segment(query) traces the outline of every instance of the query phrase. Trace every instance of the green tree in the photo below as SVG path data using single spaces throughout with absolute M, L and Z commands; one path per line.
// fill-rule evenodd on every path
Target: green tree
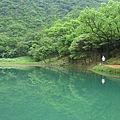
M 85 62 L 86 65 L 86 58 L 89 58 L 90 56 L 88 51 L 86 51 L 90 49 L 88 48 L 87 47 L 88 43 L 86 45 L 86 41 L 90 41 L 90 36 L 87 34 L 82 34 L 84 35 L 80 35 L 80 36 L 75 38 L 71 44 L 71 46 L 69 48 L 70 53 L 70 57 L 74 62 L 74 60 L 83 59 Z M 88 46 L 89 47 L 91 46 Z
M 101 49 L 104 49 L 104 51 L 108 51 L 107 54 L 109 58 L 110 56 L 110 51 L 114 49 L 117 51 L 119 51 L 118 48 L 120 45 L 119 38 L 120 22 L 119 23 L 118 18 L 120 18 L 119 12 L 120 8 L 120 4 L 119 2 L 115 2 L 111 1 L 107 4 L 103 4 L 99 9 L 93 9 L 95 8 L 91 9 L 87 8 L 83 11 L 81 13 L 80 18 L 81 22 L 91 29 L 91 32 L 89 32 L 95 36 L 93 37 L 96 37 L 97 38 L 93 40 L 97 40 L 99 42 L 96 42 Z

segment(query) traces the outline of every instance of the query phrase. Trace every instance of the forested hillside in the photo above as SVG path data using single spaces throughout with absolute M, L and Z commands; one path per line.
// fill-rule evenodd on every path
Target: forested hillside
M 109 52 L 114 50 L 119 51 L 119 47 L 120 43 L 119 37 L 120 24 L 119 20 L 120 16 L 119 12 L 120 8 L 120 3 L 111 1 L 107 4 L 103 4 L 100 8 L 100 4 L 103 2 L 108 2 L 108 0 L 64 0 L 18 0 L 20 1 L 14 0 L 1 0 L 0 3 L 0 57 L 8 57 L 29 56 L 33 57 L 37 61 L 56 56 L 60 57 L 65 56 L 69 56 L 67 57 L 74 60 L 82 58 L 86 59 L 86 57 L 91 57 L 89 53 L 90 51 L 101 52 L 102 55 L 103 50 L 104 52 L 103 48 Z

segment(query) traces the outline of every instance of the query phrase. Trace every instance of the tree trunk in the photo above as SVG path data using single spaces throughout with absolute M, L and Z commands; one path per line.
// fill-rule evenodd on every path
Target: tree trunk
M 107 57 L 109 60 L 110 56 L 110 46 L 108 42 L 107 49 Z

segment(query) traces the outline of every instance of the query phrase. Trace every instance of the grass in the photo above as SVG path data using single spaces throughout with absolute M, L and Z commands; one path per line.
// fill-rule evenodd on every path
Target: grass
M 10 58 L 2 58 L 0 59 L 0 63 L 14 63 L 18 64 L 16 63 L 21 64 L 19 63 L 24 64 L 31 64 L 29 63 L 34 64 L 40 64 L 38 63 L 42 64 L 46 64 L 45 63 L 44 61 L 37 62 L 33 59 L 32 58 L 27 56 L 22 56 L 24 57 Z M 47 58 L 46 63 L 49 63 L 49 61 Z M 54 58 L 53 57 L 53 59 L 54 59 Z
M 120 65 L 120 56 L 116 56 L 118 57 L 111 58 L 108 60 L 107 60 L 106 64 L 119 65 Z
M 27 63 L 31 62 L 34 63 L 35 61 L 29 57 L 25 57 L 27 56 L 23 57 L 13 58 L 2 58 L 0 59 L 0 63 Z
M 35 60 L 27 56 L 22 56 L 24 57 L 10 58 L 0 58 L 0 65 L 4 66 L 2 65 L 15 64 L 33 64 L 37 65 L 35 64 L 42 65 L 50 65 L 48 64 L 53 65 L 59 66 L 65 63 L 66 63 L 67 60 L 65 59 L 67 58 L 59 59 L 56 57 L 54 57 L 50 59 L 46 59 L 45 61 L 35 62 Z
M 32 68 L 34 68 L 30 66 L 39 66 L 37 65 L 42 66 L 54 66 L 54 68 L 58 69 L 58 66 L 59 68 L 60 69 L 59 65 L 60 66 L 63 66 L 68 64 L 68 62 L 67 58 L 64 58 L 58 59 L 58 57 L 54 57 L 50 59 L 46 59 L 46 61 L 45 59 L 46 63 L 43 61 L 37 62 L 33 61 L 35 60 L 27 56 L 22 56 L 24 57 L 10 58 L 1 58 L 0 61 L 0 68 L 11 69 L 11 68 L 18 69 L 27 70 Z
M 92 71 L 97 72 L 95 73 L 101 74 L 107 76 L 113 76 L 120 77 L 120 68 L 113 68 L 103 65 L 104 66 L 98 65 L 96 67 L 95 65 L 92 69 Z

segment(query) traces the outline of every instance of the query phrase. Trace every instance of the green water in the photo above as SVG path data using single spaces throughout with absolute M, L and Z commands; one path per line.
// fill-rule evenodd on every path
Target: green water
M 120 120 L 120 78 L 110 78 L 103 76 L 87 71 L 74 70 L 68 69 L 63 71 L 55 69 L 36 67 L 31 67 L 28 69 L 7 69 L 0 68 L 0 120 Z M 103 85 L 100 79 L 105 78 L 105 82 Z

